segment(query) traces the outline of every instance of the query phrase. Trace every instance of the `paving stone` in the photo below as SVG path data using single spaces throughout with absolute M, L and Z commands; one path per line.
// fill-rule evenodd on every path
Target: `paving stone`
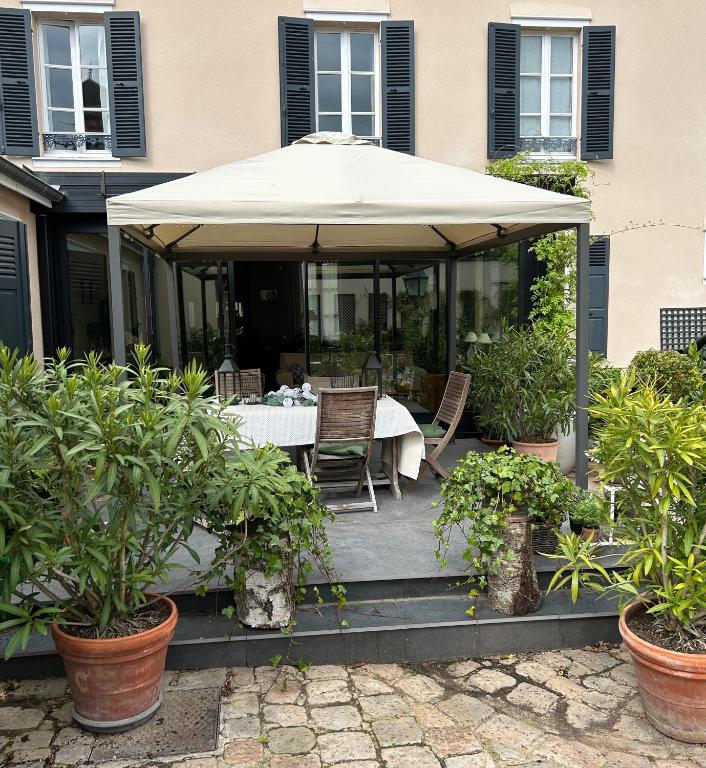
M 441 685 L 431 678 L 424 675 L 412 675 L 414 676 L 404 677 L 395 682 L 395 687 L 414 700 L 421 703 L 430 702 L 440 698 L 445 694 L 445 690 Z
M 31 680 L 23 680 L 18 682 L 9 694 L 8 698 L 13 699 L 39 699 L 43 701 L 62 697 L 68 695 L 68 684 L 66 678 L 61 677 L 57 678 L 51 678 Z
M 419 724 L 424 729 L 453 727 L 455 722 L 452 718 L 442 712 L 434 705 L 413 703 L 410 707 L 412 714 Z
M 260 736 L 261 729 L 260 718 L 253 716 L 241 717 L 243 718 L 228 719 L 224 721 L 221 727 L 221 731 L 226 741 L 254 739 Z
M 51 716 L 60 724 L 70 725 L 73 721 L 73 703 L 69 701 L 51 712 Z
M 427 730 L 426 740 L 436 755 L 444 758 L 456 755 L 468 755 L 482 751 L 482 746 L 469 728 L 457 726 L 452 728 L 440 728 Z
M 464 660 L 449 665 L 446 670 L 451 677 L 456 678 L 465 677 L 480 668 L 480 664 L 472 660 Z
M 637 718 L 627 715 L 621 715 L 615 724 L 613 730 L 620 736 L 643 742 L 659 742 L 663 737 L 645 721 L 638 720 Z
M 559 697 L 555 694 L 533 685 L 523 682 L 509 692 L 506 697 L 508 701 L 518 706 L 529 709 L 537 714 L 542 715 L 547 714 L 556 707 Z
M 320 735 L 317 740 L 320 748 L 321 758 L 324 763 L 339 763 L 344 762 L 375 759 L 375 748 L 371 737 L 367 733 L 346 731 L 338 733 L 331 733 Z
M 310 711 L 312 720 L 317 727 L 323 730 L 336 731 L 359 728 L 363 725 L 360 714 L 354 706 L 348 705 L 343 706 L 334 706 L 319 708 L 312 708 Z
M 655 768 L 699 768 L 698 764 L 692 761 L 670 760 L 657 760 L 654 764 Z M 704 765 L 703 761 L 700 765 Z
M 524 661 L 516 665 L 515 672 L 523 677 L 529 678 L 533 681 L 541 684 L 550 678 L 555 675 L 555 670 L 550 666 L 533 661 Z
M 233 667 L 228 670 L 227 676 L 230 683 L 231 687 L 238 688 L 250 687 L 255 684 L 254 671 L 252 668 L 244 667 Z
M 263 753 L 263 746 L 258 739 L 249 739 L 235 742 L 226 746 L 222 758 L 225 764 L 234 768 L 255 768 L 261 764 Z
M 583 679 L 583 685 L 590 689 L 620 698 L 624 698 L 634 693 L 634 688 L 617 682 L 611 678 L 604 675 L 596 675 L 587 677 Z
M 341 703 L 345 703 L 351 700 L 351 694 L 347 680 L 341 679 L 333 679 L 329 680 L 324 680 L 308 682 L 306 686 L 307 702 L 311 706 Z
M 243 717 L 258 714 L 259 710 L 259 703 L 257 694 L 249 692 L 250 693 L 242 693 L 232 696 L 221 704 L 221 717 L 225 719 L 230 719 Z
M 376 761 L 368 760 L 362 761 L 354 761 L 339 763 L 336 764 L 336 768 L 379 768 L 380 764 Z
M 377 695 L 379 696 L 360 697 L 359 702 L 362 712 L 371 719 L 378 719 L 410 714 L 410 710 L 407 704 L 400 696 L 394 695 Z
M 320 768 L 321 761 L 318 755 L 312 754 L 307 755 L 279 756 L 273 757 L 270 764 L 270 768 Z
M 610 752 L 605 755 L 605 761 L 602 768 L 652 768 L 652 764 L 649 759 L 643 756 L 631 754 L 623 752 Z
M 608 675 L 619 683 L 633 688 L 637 688 L 637 681 L 632 663 L 625 663 L 617 666 L 608 671 Z
M 592 674 L 592 670 L 580 663 L 573 661 L 569 666 L 564 672 L 565 675 L 570 678 L 579 679 L 591 674 Z
M 603 651 L 596 651 L 584 649 L 569 649 L 564 652 L 568 657 L 594 672 L 603 672 L 617 665 L 618 661 L 608 653 Z
M 386 683 L 383 682 L 372 676 L 360 674 L 361 675 L 352 675 L 351 679 L 355 688 L 359 694 L 366 695 L 376 695 L 381 694 L 394 693 L 394 689 Z
M 460 724 L 469 727 L 474 727 L 495 714 L 495 710 L 487 704 L 466 694 L 456 694 L 448 699 L 440 702 L 436 706 L 444 713 Z
M 283 727 L 296 726 L 302 726 L 307 724 L 307 713 L 303 706 L 289 705 L 265 705 L 263 711 L 265 722 L 274 723 Z
M 595 748 L 574 740 L 569 741 L 555 736 L 551 736 L 533 749 L 534 756 L 550 760 L 565 768 L 601 768 L 604 761 L 603 755 Z
M 477 753 L 475 754 L 458 756 L 447 758 L 445 761 L 446 768 L 496 768 L 496 764 L 490 756 L 486 753 Z
M 539 739 L 544 734 L 540 730 L 528 724 L 502 714 L 497 714 L 485 722 L 476 731 L 482 737 L 488 737 L 496 743 L 506 745 L 514 749 L 528 747 Z
M 642 702 L 641 697 L 639 695 L 632 698 L 624 707 L 625 711 L 629 712 L 638 716 L 644 716 L 644 706 Z
M 268 735 L 268 747 L 275 754 L 305 754 L 309 752 L 314 748 L 316 741 L 314 734 L 309 728 L 301 727 L 292 727 L 290 728 L 280 728 L 271 730 Z
M 609 652 L 613 657 L 624 663 L 631 662 L 630 654 L 627 648 L 623 645 L 619 646 L 621 647 L 610 649 Z
M 338 678 L 339 679 L 348 679 L 348 672 L 345 667 L 338 665 L 321 665 L 319 666 L 312 666 L 305 674 L 305 678 L 308 680 L 322 680 Z
M 14 740 L 11 747 L 14 753 L 14 761 L 19 763 L 25 761 L 36 759 L 45 759 L 49 756 L 50 752 L 48 748 L 53 736 L 53 732 L 42 730 L 36 730 L 17 737 Z
M 421 730 L 415 719 L 411 717 L 400 717 L 398 718 L 378 720 L 373 722 L 372 729 L 379 743 L 383 747 L 387 747 L 417 744 L 423 742 L 423 735 Z
M 285 677 L 281 677 L 273 681 L 265 688 L 263 702 L 270 704 L 296 704 L 303 700 L 303 688 L 299 681 Z
M 175 688 L 182 690 L 188 690 L 202 688 L 219 688 L 223 686 L 226 680 L 227 669 L 223 668 L 215 668 L 213 669 L 206 669 L 180 672 Z
M 512 687 L 516 684 L 515 678 L 498 670 L 488 669 L 484 669 L 470 676 L 466 681 L 470 686 L 488 693 L 495 693 L 501 690 Z
M 441 764 L 428 747 L 412 746 L 383 749 L 381 753 L 384 764 L 387 768 L 440 768 Z
M 599 724 L 604 723 L 609 719 L 610 715 L 608 711 L 595 709 L 577 701 L 572 701 L 568 703 L 565 716 L 567 722 L 571 727 L 582 730 L 594 727 Z
M 620 704 L 620 700 L 614 696 L 612 696 L 588 689 L 576 682 L 557 675 L 546 681 L 545 686 L 552 691 L 569 700 L 577 700 L 594 707 L 605 709 L 616 709 Z
M 398 664 L 367 664 L 360 667 L 359 669 L 380 678 L 392 682 L 401 677 L 405 674 L 405 670 Z
M 174 768 L 218 768 L 218 760 L 214 757 L 200 757 L 198 758 L 186 759 L 173 764 Z M 147 768 L 148 767 L 143 764 L 143 768 Z
M 549 667 L 556 670 L 563 670 L 567 668 L 571 665 L 572 661 L 561 653 L 554 651 L 544 651 L 533 656 L 532 661 Z
M 36 728 L 44 718 L 44 711 L 33 708 L 25 708 L 10 706 L 11 707 L 3 706 L 0 721 L 0 731 L 4 732 L 15 731 L 28 731 Z
M 78 742 L 61 747 L 56 753 L 54 759 L 54 764 L 57 765 L 79 763 L 84 764 L 90 756 L 92 749 L 92 745 L 79 742 Z

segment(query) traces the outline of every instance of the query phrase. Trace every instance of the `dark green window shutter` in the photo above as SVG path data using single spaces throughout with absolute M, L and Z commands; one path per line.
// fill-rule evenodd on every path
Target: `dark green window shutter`
M 488 158 L 493 159 L 511 156 L 516 153 L 519 133 L 520 95 L 520 39 L 521 27 L 517 25 L 491 22 L 488 27 Z
M 414 47 L 414 21 L 392 21 L 381 23 L 381 61 L 382 123 L 383 130 L 382 145 L 386 148 L 410 154 L 415 154 L 415 78 Z
M 589 251 L 589 309 L 588 342 L 589 350 L 605 357 L 607 353 L 608 307 L 609 265 L 610 241 L 608 237 L 596 239 L 591 243 Z
M 615 74 L 615 52 L 616 30 L 615 26 L 588 26 L 583 28 L 583 46 L 581 114 L 581 160 L 613 159 L 614 96 Z
M 30 11 L 0 7 L 0 154 L 27 156 L 39 154 L 37 122 L 36 99 Z
M 112 139 L 112 154 L 117 157 L 142 157 L 146 155 L 145 122 L 140 31 L 140 17 L 138 12 L 126 11 L 105 13 L 105 21 L 109 90 L 109 99 Z
M 19 348 L 21 355 L 31 351 L 31 333 L 29 295 L 27 273 L 26 234 L 25 225 L 15 220 L 0 217 L 0 340 L 11 348 Z
M 278 17 L 279 41 L 280 91 L 281 131 L 281 145 L 286 146 L 316 130 L 315 101 L 314 36 L 313 20 L 293 17 Z

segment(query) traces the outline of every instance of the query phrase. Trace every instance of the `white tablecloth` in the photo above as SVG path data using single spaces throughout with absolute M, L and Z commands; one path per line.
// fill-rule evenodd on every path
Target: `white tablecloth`
M 317 412 L 317 407 L 294 406 L 289 408 L 260 405 L 238 405 L 225 408 L 222 416 L 237 415 L 243 420 L 238 429 L 242 438 L 258 445 L 269 443 L 282 447 L 312 445 L 315 439 Z M 424 442 L 422 433 L 408 410 L 393 398 L 386 396 L 378 400 L 375 429 L 375 439 L 399 437 L 398 471 L 407 477 L 416 479 L 424 452 Z

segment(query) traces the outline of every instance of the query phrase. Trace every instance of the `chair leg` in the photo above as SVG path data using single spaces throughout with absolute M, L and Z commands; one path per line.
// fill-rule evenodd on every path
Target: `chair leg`
M 420 463 L 420 467 L 419 472 L 417 478 L 417 482 L 421 479 L 429 468 L 428 460 L 425 457 Z
M 377 503 L 374 488 L 368 466 L 366 463 L 365 470 L 365 475 L 367 480 L 367 484 L 369 493 L 373 508 L 373 512 L 377 514 L 378 510 Z
M 448 471 L 437 461 L 434 454 L 426 458 L 425 461 L 436 475 L 444 479 L 448 479 L 449 475 Z
M 366 478 L 366 472 L 369 476 L 367 461 L 361 465 L 360 473 L 356 490 L 356 497 L 361 497 L 362 493 L 363 486 Z
M 308 453 L 305 449 L 302 453 L 305 473 L 309 482 L 312 482 L 312 473 Z

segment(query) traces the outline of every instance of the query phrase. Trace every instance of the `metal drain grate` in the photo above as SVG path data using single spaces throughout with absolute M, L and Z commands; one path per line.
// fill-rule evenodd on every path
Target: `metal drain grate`
M 153 718 L 143 725 L 125 733 L 98 736 L 91 755 L 92 762 L 139 758 L 153 759 L 167 756 L 207 752 L 216 748 L 218 731 L 220 690 L 216 688 L 165 691 L 163 703 Z

